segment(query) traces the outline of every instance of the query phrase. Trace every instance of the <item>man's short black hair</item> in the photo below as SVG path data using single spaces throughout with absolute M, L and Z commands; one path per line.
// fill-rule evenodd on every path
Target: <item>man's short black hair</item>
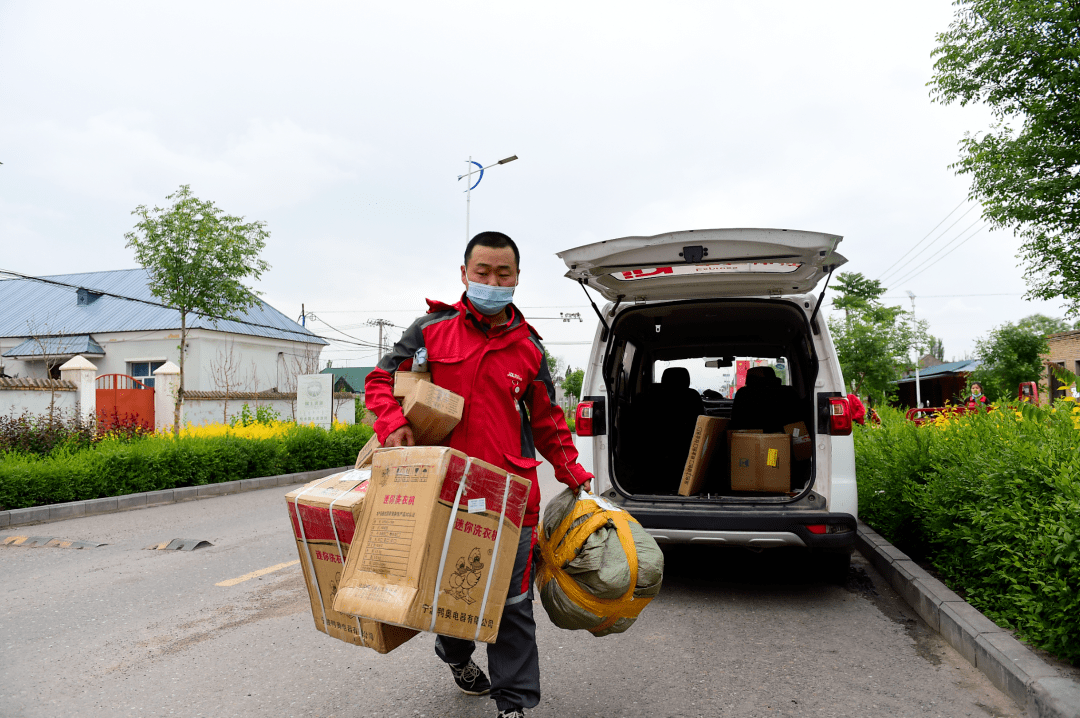
M 512 249 L 516 267 L 520 268 L 520 259 L 518 247 L 510 237 L 500 232 L 486 231 L 476 235 L 469 241 L 464 254 L 465 263 L 467 266 L 473 250 L 476 245 L 498 249 L 510 247 Z

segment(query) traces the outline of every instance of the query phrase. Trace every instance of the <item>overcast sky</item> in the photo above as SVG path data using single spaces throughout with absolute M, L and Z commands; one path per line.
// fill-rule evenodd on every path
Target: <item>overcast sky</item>
M 917 294 L 917 313 L 944 342 L 946 358 L 962 358 L 993 326 L 1037 312 L 1061 316 L 1057 303 L 1022 301 L 1025 287 L 1012 233 L 980 231 L 979 209 L 966 202 L 968 181 L 950 171 L 962 134 L 988 126 L 986 109 L 935 106 L 927 98 L 935 34 L 947 28 L 954 8 L 945 0 L 896 3 L 832 2 L 353 3 L 188 2 L 182 3 L 0 2 L 0 269 L 43 275 L 137 267 L 124 239 L 137 204 L 159 205 L 183 183 L 229 213 L 266 221 L 271 235 L 264 257 L 273 267 L 256 286 L 271 305 L 295 319 L 303 306 L 319 318 L 308 327 L 332 339 L 338 330 L 374 342 L 367 319 L 383 318 L 404 327 L 424 309 L 423 297 L 456 300 L 465 234 L 464 183 L 456 181 L 470 155 L 485 165 L 515 153 L 520 160 L 490 170 L 473 195 L 471 229 L 505 231 L 521 245 L 523 270 L 516 298 L 555 354 L 582 366 L 597 323 L 579 287 L 568 281 L 554 252 L 601 239 L 685 229 L 758 226 L 840 233 L 848 270 L 878 278 L 944 219 L 923 245 L 931 250 L 885 275 L 888 296 L 909 307 L 905 289 Z M 372 351 L 338 344 L 323 353 L 337 365 L 372 365 Z M 558 312 L 580 312 L 584 322 L 561 323 Z

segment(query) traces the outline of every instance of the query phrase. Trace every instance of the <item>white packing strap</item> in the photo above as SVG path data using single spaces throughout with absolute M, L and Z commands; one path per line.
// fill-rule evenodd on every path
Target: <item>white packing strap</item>
M 306 550 L 309 559 L 308 563 L 311 573 L 312 582 L 315 586 L 319 601 L 319 605 L 323 618 L 324 631 L 329 633 L 321 591 L 318 581 L 311 549 L 306 538 L 306 532 L 300 509 L 299 499 L 305 493 L 321 486 L 327 482 L 336 479 L 337 473 L 315 484 L 305 487 L 297 493 L 294 499 L 294 506 L 298 524 L 300 528 L 301 538 Z
M 334 503 L 339 499 L 353 490 L 348 490 L 342 492 L 330 502 L 329 506 L 330 518 L 332 527 L 342 562 L 342 572 L 344 575 L 345 557 L 346 559 L 345 551 L 342 546 L 333 513 L 334 507 Z M 355 619 L 361 646 L 368 647 L 364 638 L 360 620 L 360 617 L 356 616 Z M 365 481 L 369 481 L 371 472 L 367 469 L 368 477 Z M 366 470 L 357 470 L 353 470 L 361 473 Z M 350 545 L 352 541 L 350 538 Z
M 473 458 L 468 456 L 456 496 L 450 510 L 450 517 L 448 523 L 438 570 L 432 606 L 432 617 L 429 630 L 434 633 L 436 624 L 438 603 L 445 566 L 454 523 L 456 517 L 458 504 L 463 493 Z
M 497 531 L 493 551 L 493 555 L 485 588 L 480 606 L 476 632 L 474 636 L 474 640 L 478 639 L 480 631 L 483 625 L 485 611 L 493 576 L 497 565 L 499 546 L 504 529 L 503 525 L 511 480 L 511 473 L 507 474 L 502 505 L 497 526 Z M 517 553 L 515 550 L 515 564 Z M 523 593 L 527 594 L 528 590 Z

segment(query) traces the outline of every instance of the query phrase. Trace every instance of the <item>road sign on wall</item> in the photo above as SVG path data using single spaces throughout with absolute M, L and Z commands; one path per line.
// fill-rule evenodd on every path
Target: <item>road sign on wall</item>
M 296 416 L 298 424 L 315 424 L 327 429 L 331 428 L 332 418 L 333 388 L 333 376 L 329 374 L 297 375 L 297 393 Z

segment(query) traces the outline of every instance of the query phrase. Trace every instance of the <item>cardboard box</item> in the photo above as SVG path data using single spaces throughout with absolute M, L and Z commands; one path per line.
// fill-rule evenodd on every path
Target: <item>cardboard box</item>
M 811 458 L 813 450 L 813 440 L 804 422 L 797 422 L 783 426 L 784 430 L 791 438 L 791 456 L 793 460 L 800 461 L 807 460 Z
M 375 449 L 381 447 L 377 435 L 373 434 L 371 438 L 361 449 L 358 453 L 357 459 L 354 466 L 355 470 L 364 468 L 370 464 Z
M 336 611 L 444 635 L 493 643 L 496 639 L 511 577 L 531 483 L 449 447 L 415 447 L 382 448 L 375 452 L 367 501 L 355 538 L 356 550 L 350 551 L 334 606 Z
M 756 429 L 745 429 L 743 430 L 732 430 L 728 431 L 727 442 L 729 450 L 730 452 L 734 436 L 738 434 L 762 434 L 764 430 Z
M 728 418 L 702 416 L 698 417 L 678 492 L 680 496 L 690 496 L 699 492 L 705 481 L 707 471 L 723 434 L 730 422 Z
M 395 378 L 393 395 L 397 398 L 403 400 L 413 391 L 419 381 L 423 381 L 431 383 L 431 372 L 396 371 Z
M 426 381 L 418 381 L 410 395 L 404 400 L 403 411 L 413 431 L 416 444 L 426 446 L 438 445 L 454 428 L 460 420 L 463 412 L 464 401 L 461 396 Z
M 775 434 L 732 432 L 731 461 L 731 487 L 733 491 L 746 491 L 782 493 L 790 490 L 790 437 L 787 433 Z
M 311 482 L 287 494 L 286 500 L 310 601 L 316 628 L 329 635 L 352 644 L 370 647 L 379 653 L 387 653 L 411 638 L 417 631 L 343 614 L 333 609 L 333 603 L 340 585 L 344 565 L 369 484 L 370 471 L 351 470 Z

